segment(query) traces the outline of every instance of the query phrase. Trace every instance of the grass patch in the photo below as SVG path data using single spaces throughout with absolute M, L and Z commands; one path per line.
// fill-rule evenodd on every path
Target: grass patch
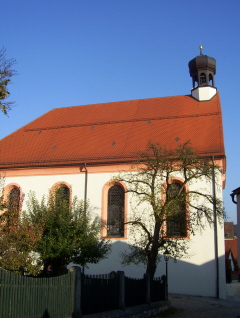
M 181 313 L 183 313 L 184 310 L 179 308 L 171 307 L 170 308 L 156 315 L 151 317 L 151 318 L 166 317 L 171 317 L 173 315 L 177 315 Z

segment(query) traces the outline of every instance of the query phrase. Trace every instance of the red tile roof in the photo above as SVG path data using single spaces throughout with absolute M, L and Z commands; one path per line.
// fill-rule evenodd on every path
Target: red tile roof
M 214 98 L 205 102 L 199 102 L 188 95 L 108 103 L 92 105 L 61 108 L 52 110 L 11 134 L 0 141 L 0 169 L 19 167 L 23 167 L 55 165 L 65 165 L 99 162 L 125 162 L 133 159 L 138 151 L 144 149 L 150 140 L 168 148 L 175 148 L 178 143 L 183 143 L 190 140 L 196 151 L 201 155 L 221 157 L 225 155 L 220 101 L 218 93 Z

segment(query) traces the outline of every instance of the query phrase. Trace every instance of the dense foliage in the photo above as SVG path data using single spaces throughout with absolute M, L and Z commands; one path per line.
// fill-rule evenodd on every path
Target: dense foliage
M 33 192 L 29 194 L 28 207 L 27 211 L 22 213 L 21 217 L 8 211 L 8 204 L 5 204 L 5 210 L 1 217 L 0 266 L 10 270 L 18 270 L 23 268 L 29 273 L 35 275 L 40 272 L 40 268 L 43 269 L 42 274 L 55 276 L 60 275 L 66 272 L 66 266 L 72 262 L 84 266 L 88 263 L 96 263 L 100 260 L 106 257 L 111 247 L 106 240 L 100 240 L 100 221 L 97 217 L 91 221 L 90 212 L 85 210 L 86 205 L 82 202 L 74 198 L 72 203 L 66 198 L 60 189 L 50 194 L 48 199 L 43 197 L 40 203 Z
M 34 252 L 37 247 L 37 242 L 41 239 L 42 231 L 41 223 L 32 228 L 27 219 L 21 218 L 19 216 L 19 210 L 20 202 L 11 202 L 8 197 L 5 201 L 2 195 L 1 197 L 0 208 L 0 267 L 11 271 L 18 272 L 26 271 L 36 276 L 40 271 L 41 267 L 41 263 L 38 261 Z M 0 176 L 1 189 L 3 188 L 4 178 Z
M 65 266 L 72 262 L 84 266 L 88 263 L 96 263 L 107 255 L 110 248 L 106 240 L 100 240 L 100 220 L 97 218 L 91 220 L 89 211 L 85 211 L 85 206 L 83 201 L 78 201 L 75 197 L 71 204 L 68 199 L 64 199 L 64 194 L 59 190 L 51 194 L 48 202 L 44 197 L 40 203 L 37 200 L 34 193 L 31 192 L 28 203 L 28 210 L 25 216 L 33 227 L 42 225 L 42 234 L 41 238 L 37 243 L 36 253 L 37 251 L 44 266 L 44 271 L 51 269 L 55 275 L 61 274 L 65 270 Z

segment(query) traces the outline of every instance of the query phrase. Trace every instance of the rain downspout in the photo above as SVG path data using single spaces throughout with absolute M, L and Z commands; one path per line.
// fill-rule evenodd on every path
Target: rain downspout
M 85 171 L 85 179 L 84 194 L 84 210 L 86 216 L 87 210 L 87 188 L 88 176 L 87 163 L 84 163 L 84 167 L 82 171 Z
M 219 299 L 219 264 L 218 245 L 218 238 L 217 225 L 216 198 L 216 183 L 215 179 L 214 162 L 214 156 L 212 156 L 212 164 L 213 162 L 212 171 L 212 187 L 213 203 L 214 229 L 214 241 L 215 253 L 216 271 L 216 298 Z
M 87 188 L 88 176 L 87 163 L 84 163 L 84 166 L 82 170 L 83 171 L 85 172 L 85 177 L 84 192 L 84 213 L 86 217 L 87 211 Z M 84 274 L 85 269 L 85 265 L 82 266 L 83 274 Z

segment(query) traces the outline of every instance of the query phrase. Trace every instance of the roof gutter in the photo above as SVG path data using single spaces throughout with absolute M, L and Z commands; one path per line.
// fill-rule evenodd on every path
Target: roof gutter
M 236 194 L 233 193 L 231 194 L 230 195 L 232 199 L 232 202 L 236 204 L 237 204 L 237 200 L 236 202 L 235 197 Z
M 235 200 L 235 196 L 240 194 L 240 187 L 232 191 L 232 193 L 230 195 L 232 199 L 232 202 L 236 204 L 237 204 L 237 201 Z
M 79 162 L 75 163 L 64 163 L 55 164 L 57 163 L 51 164 L 39 164 L 25 165 L 19 166 L 21 165 L 13 166 L 7 166 L 9 167 L 0 166 L 0 170 L 15 169 L 37 168 L 54 167 L 58 167 L 75 166 L 84 165 L 87 163 L 82 162 Z M 137 161 L 138 159 L 139 158 L 135 157 L 134 158 L 126 160 L 106 161 L 98 161 L 88 162 L 88 166 L 91 165 L 100 165 L 113 164 L 117 164 L 132 163 Z M 224 155 L 217 155 L 219 156 L 214 156 L 215 159 L 223 159 L 227 157 Z M 209 158 L 209 156 L 200 156 L 200 158 Z

